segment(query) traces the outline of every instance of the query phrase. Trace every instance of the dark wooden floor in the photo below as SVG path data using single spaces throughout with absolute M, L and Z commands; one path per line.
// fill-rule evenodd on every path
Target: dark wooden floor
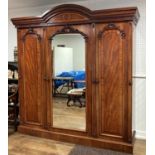
M 56 141 L 42 138 L 35 137 L 18 133 L 17 132 L 15 133 L 10 133 L 9 136 L 8 145 L 9 151 L 9 155 L 88 155 L 86 154 L 93 155 L 97 155 L 95 154 L 101 155 L 105 155 L 104 152 L 104 150 L 100 149 L 95 149 L 89 148 L 85 149 L 85 147 L 80 147 L 74 144 L 61 142 Z M 134 155 L 145 155 L 146 149 L 145 145 L 146 145 L 144 140 L 136 140 L 134 147 Z M 111 153 L 107 155 L 113 155 L 113 153 Z M 124 155 L 122 154 L 121 154 L 119 155 Z

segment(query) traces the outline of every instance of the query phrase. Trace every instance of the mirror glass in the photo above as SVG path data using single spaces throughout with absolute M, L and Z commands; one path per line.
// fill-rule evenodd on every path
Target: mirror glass
M 75 130 L 85 131 L 86 129 L 86 60 L 85 41 L 84 37 L 80 34 L 77 34 L 72 33 L 68 34 L 59 34 L 53 37 L 52 42 L 52 53 L 53 51 L 52 58 L 53 61 L 52 66 L 52 70 L 53 68 L 52 75 L 52 90 L 53 90 L 52 94 L 53 120 L 53 127 L 58 128 L 62 128 L 66 129 Z

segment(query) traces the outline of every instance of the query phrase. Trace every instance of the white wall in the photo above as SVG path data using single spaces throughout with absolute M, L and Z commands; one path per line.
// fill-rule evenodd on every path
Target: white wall
M 73 69 L 73 50 L 72 48 L 64 47 L 55 47 L 54 50 L 54 74 L 55 76 L 65 71 L 67 72 L 68 71 L 72 71 Z
M 133 104 L 135 108 L 134 110 L 135 112 L 135 118 L 134 116 L 135 124 L 136 136 L 141 138 L 145 138 L 146 126 L 146 113 L 145 111 L 146 107 L 146 103 L 145 90 L 146 92 L 145 86 L 145 75 L 146 71 L 145 66 L 145 57 L 146 49 L 145 45 L 146 39 L 145 41 L 146 35 L 146 29 L 145 31 L 146 23 L 146 17 L 145 0 L 109 0 L 103 1 L 105 0 L 90 0 L 86 1 L 80 2 L 82 1 L 73 2 L 76 4 L 82 5 L 89 8 L 93 10 L 96 9 L 103 9 L 120 7 L 137 6 L 139 10 L 140 14 L 140 19 L 136 28 L 136 51 L 134 54 L 134 62 L 133 72 L 135 77 L 133 83 L 134 83 L 133 88 Z M 11 17 L 32 16 L 36 16 L 40 15 L 47 10 L 53 7 L 52 5 L 48 5 L 48 6 L 37 7 L 31 8 L 26 8 L 13 10 L 9 10 L 9 20 Z M 9 60 L 13 60 L 13 51 L 15 45 L 16 47 L 16 31 L 12 24 L 10 22 L 9 25 Z M 140 78 L 137 78 L 138 75 Z

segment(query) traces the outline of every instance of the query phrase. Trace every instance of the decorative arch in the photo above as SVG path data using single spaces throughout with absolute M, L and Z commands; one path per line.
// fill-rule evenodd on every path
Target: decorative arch
M 107 24 L 103 29 L 103 30 L 98 33 L 98 37 L 100 40 L 105 31 L 111 30 L 115 30 L 119 31 L 120 34 L 122 39 L 125 39 L 126 35 L 126 33 L 113 23 L 109 23 L 111 24 Z
M 72 27 L 68 25 L 67 25 L 65 26 L 60 30 L 56 31 L 57 32 L 53 34 L 49 39 L 50 40 L 52 40 L 54 36 L 58 35 L 59 34 L 67 34 L 72 33 L 81 34 L 87 42 L 88 36 L 84 33 L 82 32 L 77 29 L 75 29 Z
M 27 32 L 26 32 L 22 38 L 23 42 L 25 41 L 27 35 L 36 35 L 37 38 L 40 42 L 41 40 L 41 36 L 37 33 L 35 32 L 33 28 L 29 28 Z
M 57 6 L 56 7 L 49 11 L 45 14 L 42 17 L 44 21 L 48 23 L 51 19 L 51 23 L 52 21 L 54 22 L 58 22 L 56 21 L 60 19 L 62 22 L 63 18 L 65 20 L 69 19 L 70 21 L 73 20 L 73 21 L 75 20 L 79 21 L 80 20 L 86 20 L 90 19 L 92 15 L 92 11 L 85 7 L 79 5 L 71 4 L 65 4 Z M 73 13 L 73 17 L 72 15 Z

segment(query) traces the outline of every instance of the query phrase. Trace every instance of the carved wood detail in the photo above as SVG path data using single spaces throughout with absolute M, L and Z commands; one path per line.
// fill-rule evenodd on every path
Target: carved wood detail
M 35 32 L 33 28 L 29 28 L 27 32 L 26 32 L 22 38 L 23 43 L 24 42 L 27 35 L 36 35 L 38 40 L 41 41 L 41 37 L 36 31 Z
M 113 23 L 110 23 L 106 25 L 103 29 L 103 30 L 98 33 L 98 38 L 101 39 L 103 34 L 104 34 L 105 31 L 112 30 L 118 30 L 120 33 L 122 39 L 125 39 L 126 35 L 126 33 Z
M 68 25 L 64 26 L 61 30 L 55 31 L 57 32 L 53 34 L 49 39 L 50 40 L 52 40 L 54 36 L 58 35 L 59 34 L 67 34 L 72 33 L 81 34 L 84 38 L 86 41 L 88 38 L 88 36 L 84 33 L 78 30 L 79 29 L 74 29 L 74 28 Z
M 75 13 L 63 13 L 59 15 L 57 15 L 49 20 L 48 23 L 57 22 L 67 22 L 70 21 L 68 22 L 75 21 L 83 21 L 89 19 L 79 14 Z

